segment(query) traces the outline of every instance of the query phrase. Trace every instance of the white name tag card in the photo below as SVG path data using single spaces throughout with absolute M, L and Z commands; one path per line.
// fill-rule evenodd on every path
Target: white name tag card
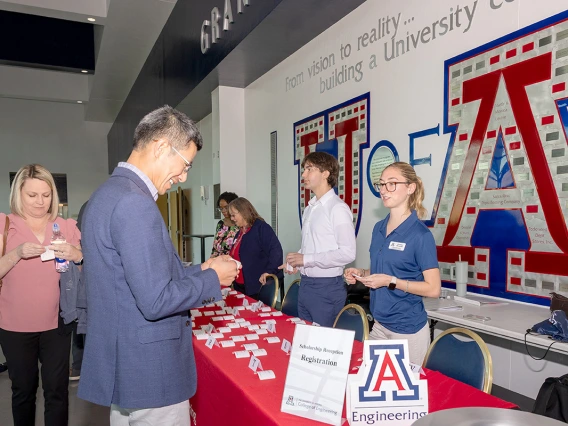
M 279 337 L 266 337 L 265 339 L 268 343 L 272 344 L 277 343 L 281 342 L 280 341 Z
M 221 315 L 221 316 L 225 314 L 225 311 L 223 310 L 217 310 L 216 312 L 215 310 L 215 315 Z
M 424 416 L 428 415 L 428 397 L 427 382 L 416 377 L 409 362 L 408 340 L 368 340 L 364 342 L 363 363 L 356 375 L 349 375 L 346 392 L 347 397 L 346 406 L 347 418 L 351 426 L 367 426 L 370 418 L 374 420 L 375 424 L 403 426 L 409 426 Z M 421 366 L 416 366 L 418 372 Z
M 281 405 L 281 411 L 298 416 L 333 425 L 341 425 L 344 398 L 355 331 L 321 327 L 315 327 L 298 324 L 295 330 L 290 358 Z
M 231 339 L 235 342 L 245 341 L 246 340 L 244 336 L 240 335 L 236 336 L 231 336 Z
M 268 324 L 260 324 L 260 329 L 268 329 Z
M 275 316 L 281 316 L 284 314 L 280 311 L 275 311 L 270 313 L 272 314 L 270 315 Z
M 252 331 L 260 329 L 260 326 L 258 324 L 255 324 L 248 326 L 248 328 L 251 332 Z
M 250 321 L 244 321 L 239 323 L 241 327 L 249 327 L 251 325 Z
M 212 349 L 213 346 L 219 346 L 219 344 L 217 342 L 216 338 L 211 335 L 212 336 L 209 336 L 206 342 L 205 346 L 209 348 L 210 349 Z
M 223 297 L 227 297 L 230 292 L 230 289 L 228 288 L 223 288 L 221 291 Z
M 203 330 L 193 330 L 193 332 L 194 336 L 207 335 L 207 333 Z
M 264 320 L 263 322 L 267 324 L 276 324 L 276 320 Z
M 233 313 L 233 309 L 235 308 L 232 307 L 226 307 L 224 308 L 225 314 L 231 314 Z
M 221 333 L 211 333 L 210 336 L 215 338 L 218 339 L 224 338 L 224 335 Z
M 235 319 L 234 322 L 237 323 L 242 323 L 246 321 L 244 318 L 237 318 L 239 319 Z
M 247 299 L 244 299 L 243 302 L 242 306 L 249 306 L 249 303 Z M 243 296 L 244 298 L 244 295 Z
M 235 319 L 234 315 L 225 315 L 224 317 L 223 315 L 223 320 L 233 320 Z
M 296 323 L 302 321 L 300 318 L 295 317 L 287 319 L 287 321 L 291 321 L 292 323 Z
M 192 309 L 191 311 L 190 309 L 191 316 L 194 317 L 200 317 L 204 315 L 200 311 L 196 309 Z
M 54 251 L 49 249 L 46 246 L 46 251 L 43 253 L 42 253 L 40 257 L 43 262 L 55 259 L 55 253 Z
M 228 323 L 227 326 L 231 329 L 240 328 L 240 325 L 237 323 Z
M 218 317 L 214 317 L 213 316 L 212 321 L 223 321 L 223 317 L 221 316 L 216 316 Z
M 254 333 L 256 334 L 248 334 L 244 336 L 247 338 L 245 339 L 249 341 L 254 340 L 259 340 L 259 338 L 258 334 Z
M 229 295 L 237 295 L 238 293 L 239 292 L 232 290 L 234 291 L 229 291 Z
M 266 307 L 262 307 L 261 310 L 263 312 L 271 312 L 272 310 L 272 308 L 268 306 Z
M 276 331 L 276 325 L 274 323 L 270 323 L 268 324 L 267 325 L 267 331 L 272 332 L 270 333 L 275 333 Z
M 245 351 L 238 351 L 234 352 L 235 357 L 238 358 L 248 358 L 250 357 L 250 353 L 248 351 L 244 350 Z
M 246 350 L 248 350 L 252 351 L 258 349 L 258 345 L 256 344 L 243 344 L 243 348 Z
M 281 347 L 282 351 L 284 351 L 288 355 L 291 349 L 291 342 L 285 339 L 283 339 Z
M 204 314 L 206 316 L 214 316 L 215 314 L 215 312 L 211 311 L 205 311 Z
M 389 245 L 389 249 L 391 250 L 404 251 L 406 244 L 406 243 L 391 241 Z
M 257 369 L 262 369 L 261 363 L 259 359 L 257 357 L 253 356 L 252 356 L 249 362 L 249 367 L 252 371 L 256 373 Z
M 267 380 L 274 379 L 275 377 L 275 375 L 273 371 L 271 370 L 265 370 L 257 372 L 257 374 L 260 380 Z
M 229 347 L 233 347 L 235 346 L 235 342 L 231 340 L 223 340 L 225 341 L 220 341 L 219 344 L 224 348 Z
M 220 327 L 216 330 L 220 333 L 228 333 L 232 332 L 232 329 L 229 327 Z
M 241 299 L 245 298 L 245 295 L 243 294 L 238 294 L 237 293 L 236 298 Z M 247 303 L 248 305 L 248 302 Z
M 265 349 L 255 349 L 257 350 L 253 350 L 252 353 L 255 357 L 264 356 L 268 355 Z
M 272 315 L 269 313 L 263 312 L 265 313 L 259 313 L 259 317 L 268 317 Z
M 256 334 L 259 335 L 263 335 L 268 334 L 268 330 L 264 329 L 259 329 L 255 330 Z

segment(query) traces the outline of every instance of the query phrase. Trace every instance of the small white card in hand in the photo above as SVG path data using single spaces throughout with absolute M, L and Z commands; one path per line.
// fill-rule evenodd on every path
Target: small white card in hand
M 286 271 L 291 272 L 295 271 L 294 270 L 294 269 L 287 261 L 286 266 Z
M 282 342 L 282 344 L 281 348 L 285 353 L 289 354 L 289 353 L 291 349 L 291 343 L 287 340 L 285 338 Z
M 259 371 L 257 374 L 260 380 L 265 380 L 274 379 L 275 377 L 275 375 L 273 371 L 271 370 L 262 370 L 264 371 Z
M 252 344 L 243 344 L 244 349 L 252 351 L 258 349 L 258 345 L 254 343 Z
M 246 340 L 244 336 L 242 335 L 239 335 L 235 336 L 231 336 L 231 339 L 235 342 L 244 341 Z
M 249 334 L 245 335 L 246 339 L 250 341 L 251 340 L 258 340 L 259 338 L 258 334 Z
M 42 253 L 40 257 L 43 262 L 55 259 L 55 256 L 54 251 L 46 248 L 46 252 Z
M 272 314 L 270 315 L 275 316 L 281 316 L 284 314 L 280 311 L 275 311 L 270 313 Z
M 238 358 L 247 358 L 251 355 L 250 354 L 248 351 L 244 350 L 245 351 L 238 351 L 234 352 L 235 357 Z
M 249 367 L 252 371 L 256 373 L 257 369 L 259 369 L 260 368 L 262 370 L 261 362 L 260 361 L 257 357 L 253 356 L 252 356 L 249 362 Z
M 262 356 L 266 356 L 267 354 L 266 350 L 264 349 L 256 349 L 252 351 L 252 354 L 257 357 Z
M 229 327 L 220 327 L 216 330 L 220 333 L 228 333 L 232 332 L 232 329 Z
M 219 342 L 222 348 L 230 347 L 234 347 L 235 346 L 235 342 L 231 340 L 224 340 Z
M 278 337 L 272 336 L 274 337 L 266 337 L 265 339 L 268 343 L 272 344 L 277 343 L 281 342 L 280 341 L 279 337 Z
M 207 340 L 206 344 L 205 345 L 211 350 L 214 345 L 217 346 L 218 346 L 217 340 L 211 334 Z

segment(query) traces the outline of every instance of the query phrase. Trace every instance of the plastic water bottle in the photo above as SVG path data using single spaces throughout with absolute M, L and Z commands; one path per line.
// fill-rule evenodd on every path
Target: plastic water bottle
M 53 223 L 53 234 L 51 240 L 51 244 L 54 245 L 59 244 L 66 243 L 66 241 L 60 230 L 58 223 Z M 55 261 L 55 265 L 56 271 L 60 273 L 67 272 L 69 268 L 69 263 L 67 260 L 58 258 L 56 256 Z

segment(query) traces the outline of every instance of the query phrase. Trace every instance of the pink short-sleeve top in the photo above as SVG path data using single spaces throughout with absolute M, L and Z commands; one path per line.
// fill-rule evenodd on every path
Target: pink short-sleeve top
M 53 260 L 43 262 L 38 258 L 22 259 L 3 277 L 3 284 L 0 294 L 0 328 L 8 331 L 23 332 L 37 332 L 55 329 L 58 325 L 59 305 L 60 294 L 59 281 L 60 274 L 55 270 L 55 264 Z M 10 223 L 6 248 L 6 254 L 21 244 L 27 242 L 40 243 L 23 218 L 9 213 Z M 68 243 L 78 246 L 80 242 L 80 233 L 74 219 L 64 219 L 57 217 L 55 221 L 59 226 L 63 235 Z M 44 239 L 41 244 L 45 246 L 50 245 L 53 221 L 49 221 L 46 227 Z M 0 212 L 0 235 L 4 231 L 6 216 Z

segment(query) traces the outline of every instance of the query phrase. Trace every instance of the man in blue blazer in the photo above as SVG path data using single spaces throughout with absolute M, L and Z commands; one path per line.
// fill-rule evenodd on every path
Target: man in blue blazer
M 209 260 L 203 264 L 184 268 L 173 246 L 165 224 L 155 202 L 159 194 L 165 194 L 174 184 L 185 181 L 193 159 L 203 143 L 200 133 L 193 122 L 182 113 L 167 105 L 146 115 L 135 130 L 133 151 L 127 161 L 119 164 L 107 182 L 97 189 L 90 199 L 84 215 L 82 239 L 88 308 L 86 344 L 78 396 L 99 405 L 111 406 L 111 426 L 142 425 L 187 426 L 189 422 L 189 399 L 196 392 L 196 371 L 193 353 L 191 318 L 188 311 L 192 308 L 221 300 L 221 285 L 229 286 L 237 274 L 236 263 L 226 256 Z

